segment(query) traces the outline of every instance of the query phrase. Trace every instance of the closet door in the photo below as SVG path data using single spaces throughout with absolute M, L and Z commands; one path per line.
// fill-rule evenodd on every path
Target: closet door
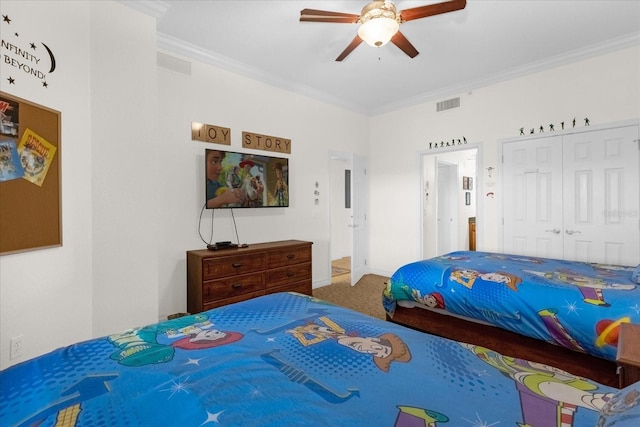
M 640 245 L 639 218 L 640 214 L 639 191 L 639 168 L 638 125 L 618 128 L 586 132 L 563 136 L 563 156 L 564 228 L 562 232 L 564 239 L 563 250 L 565 259 L 612 264 L 637 265 L 640 260 Z
M 551 136 L 517 141 L 503 144 L 503 186 L 504 194 L 503 217 L 503 233 L 504 253 L 553 258 L 563 258 L 562 163 L 562 136 Z

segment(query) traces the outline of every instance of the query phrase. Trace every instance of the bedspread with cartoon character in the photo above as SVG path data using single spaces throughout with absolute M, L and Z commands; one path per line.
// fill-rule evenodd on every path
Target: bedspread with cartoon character
M 619 326 L 623 322 L 640 323 L 640 291 L 631 279 L 634 267 L 629 267 L 472 251 L 457 251 L 438 257 L 411 263 L 401 267 L 392 275 L 382 296 L 385 309 L 392 318 L 398 300 L 403 300 L 420 303 L 431 308 L 478 320 L 524 335 L 594 355 L 609 360 L 615 360 Z
M 613 398 L 618 390 L 539 364 L 503 356 L 491 350 L 425 334 L 299 294 L 279 293 L 75 344 L 0 371 L 0 423 L 4 426 L 315 426 L 508 426 L 595 426 L 602 413 L 611 414 L 638 401 Z

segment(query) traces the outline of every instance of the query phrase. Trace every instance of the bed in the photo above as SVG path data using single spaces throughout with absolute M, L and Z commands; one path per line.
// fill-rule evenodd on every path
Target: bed
M 61 425 L 88 426 L 327 426 L 331 425 L 408 427 L 449 425 L 458 426 L 503 425 L 554 426 L 603 426 L 624 416 L 637 423 L 638 386 L 621 391 L 547 366 L 505 356 L 486 348 L 437 337 L 374 318 L 300 294 L 278 293 L 68 346 L 0 371 L 0 418 L 2 426 Z
M 610 385 L 617 385 L 616 365 L 615 361 L 619 326 L 622 323 L 640 323 L 640 291 L 632 278 L 635 268 L 629 267 L 472 251 L 457 251 L 435 258 L 409 263 L 401 267 L 392 275 L 383 294 L 383 303 L 389 320 L 435 334 L 493 348 L 505 354 L 551 364 Z

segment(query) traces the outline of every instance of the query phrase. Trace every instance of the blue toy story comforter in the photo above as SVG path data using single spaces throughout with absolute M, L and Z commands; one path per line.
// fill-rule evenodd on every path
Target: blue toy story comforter
M 398 300 L 417 302 L 458 315 L 479 320 L 514 332 L 615 361 L 619 325 L 625 322 L 640 323 L 640 291 L 631 279 L 635 267 L 627 267 L 472 251 L 459 251 L 438 257 L 404 265 L 393 274 L 383 295 L 383 304 L 388 314 L 392 317 Z
M 595 426 L 599 419 L 603 426 L 607 417 L 637 404 L 639 399 L 615 394 L 617 390 L 541 365 L 503 356 L 491 350 L 431 336 L 298 294 L 280 293 L 64 347 L 0 372 L 0 425 L 5 426 L 300 426 L 516 426 Z

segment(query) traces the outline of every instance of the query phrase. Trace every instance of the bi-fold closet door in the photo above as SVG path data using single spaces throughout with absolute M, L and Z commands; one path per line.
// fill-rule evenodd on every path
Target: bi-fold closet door
M 528 138 L 504 142 L 502 146 L 503 159 L 503 251 L 507 253 L 591 262 L 627 265 L 637 265 L 640 260 L 640 199 L 639 172 L 640 160 L 638 124 L 618 127 Z

